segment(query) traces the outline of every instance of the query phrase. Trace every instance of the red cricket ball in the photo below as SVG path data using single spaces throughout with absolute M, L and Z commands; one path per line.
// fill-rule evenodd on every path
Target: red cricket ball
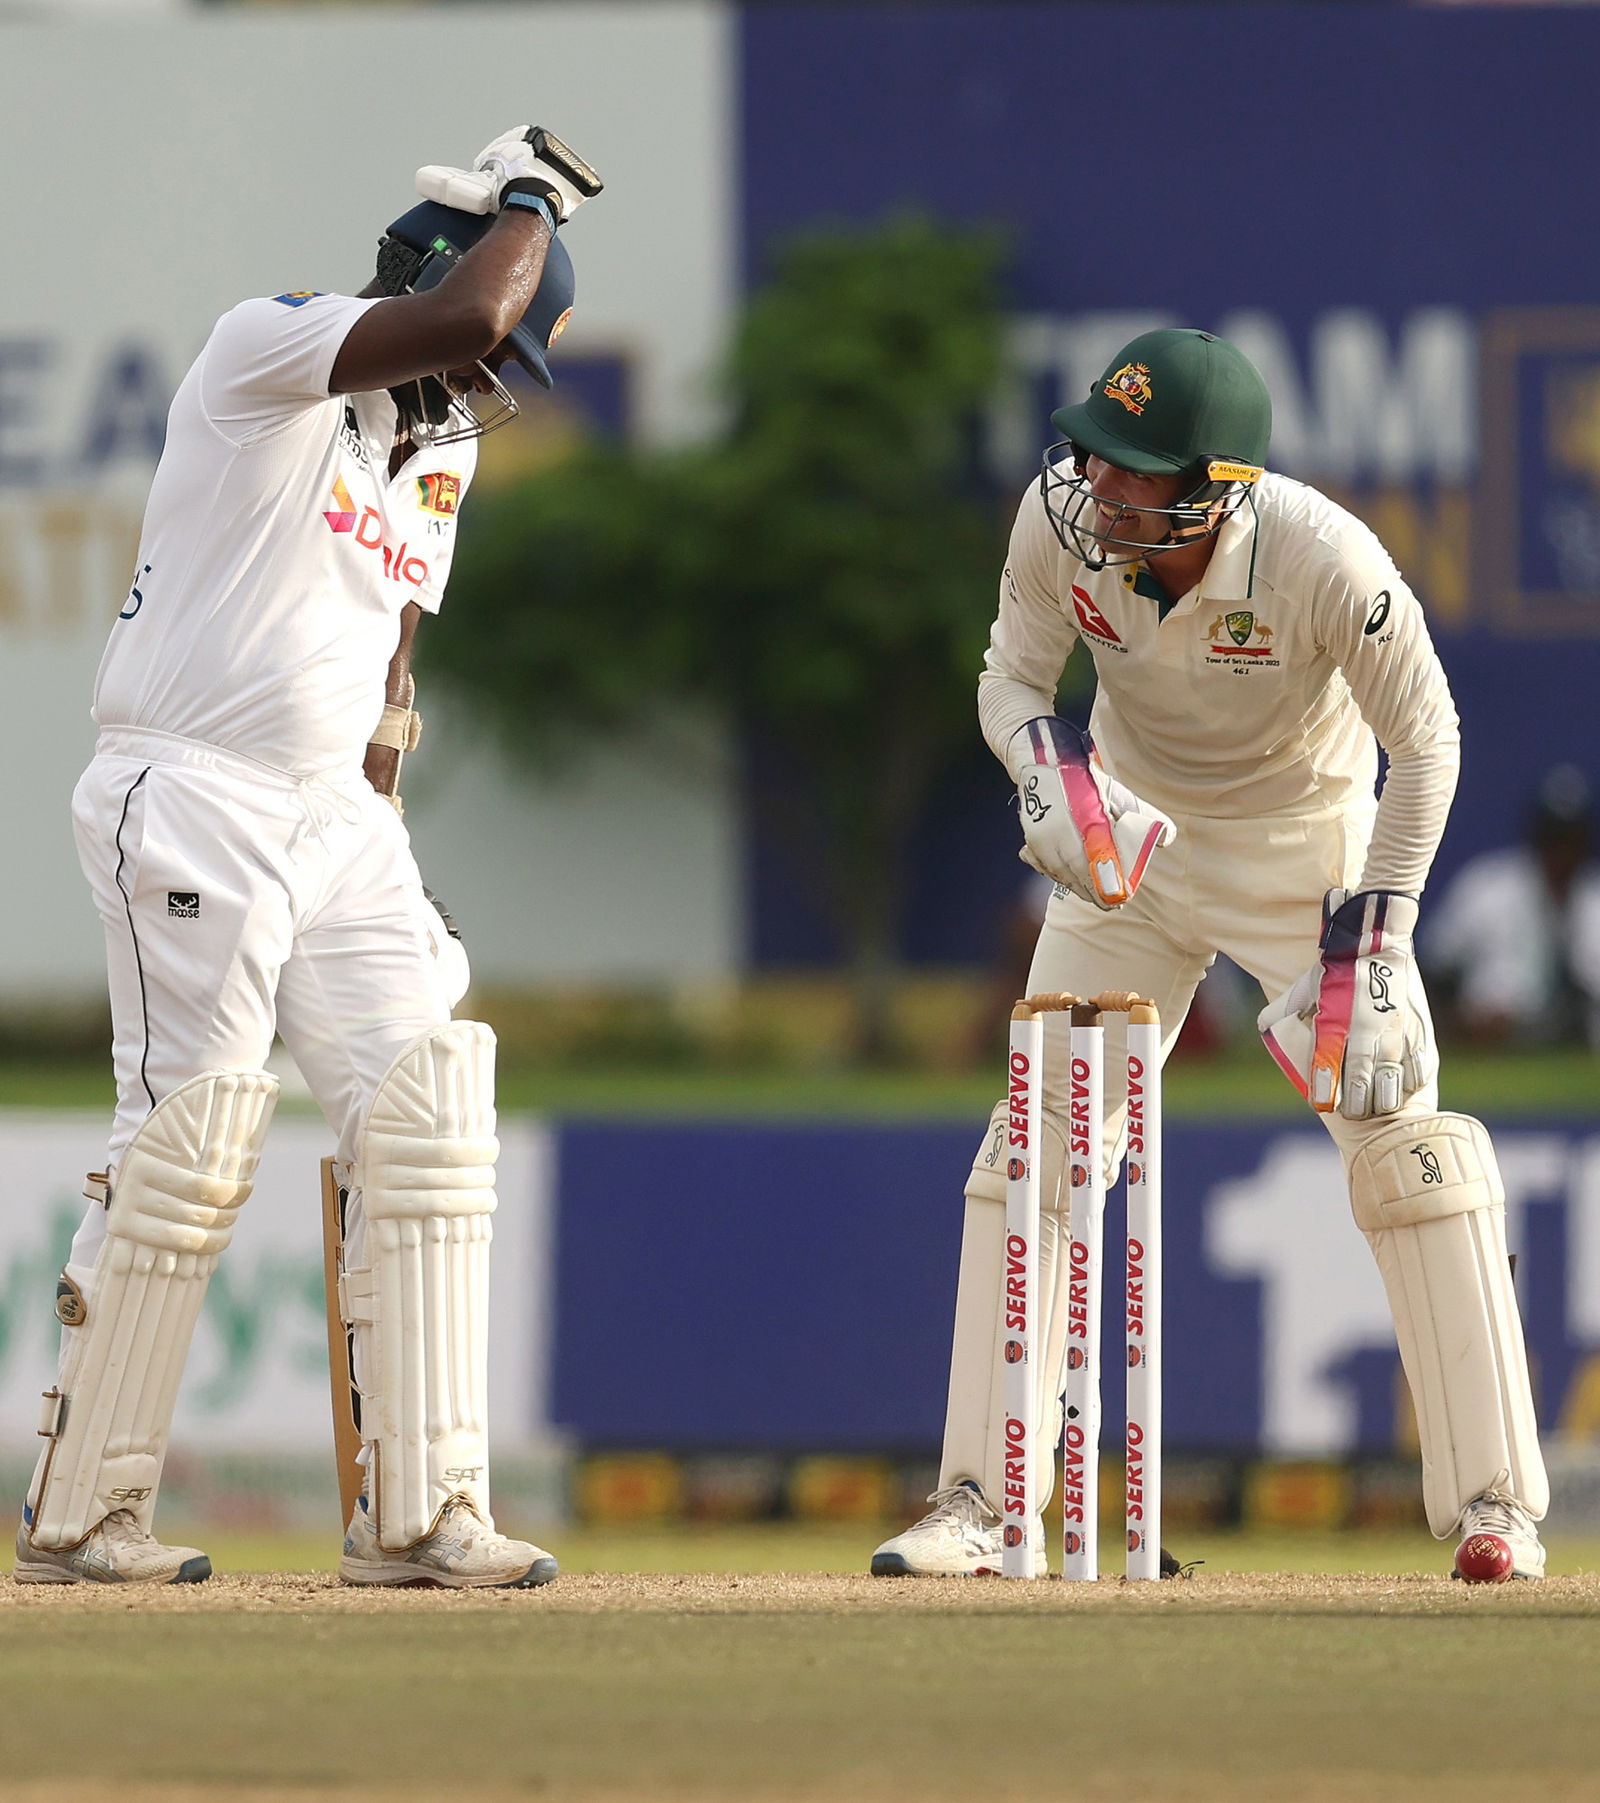
M 1458 1547 L 1455 1559 L 1456 1576 L 1467 1583 L 1503 1583 L 1513 1575 L 1513 1552 L 1505 1539 L 1492 1533 L 1477 1533 L 1466 1538 Z

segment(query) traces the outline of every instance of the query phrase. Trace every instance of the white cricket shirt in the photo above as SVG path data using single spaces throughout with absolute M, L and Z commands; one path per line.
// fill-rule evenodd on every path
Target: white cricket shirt
M 357 317 L 377 302 L 332 294 L 289 293 L 245 302 L 222 317 L 178 390 L 145 513 L 135 578 L 101 663 L 92 712 L 99 725 L 146 727 L 226 748 L 298 777 L 358 768 L 384 705 L 385 678 L 407 601 L 437 613 L 453 556 L 457 509 L 476 465 L 475 440 L 418 450 L 391 481 L 386 471 L 397 415 L 387 392 L 330 397 L 329 378 L 336 354 Z
M 1390 762 L 1361 886 L 1419 892 L 1427 878 L 1454 791 L 1459 761 L 1458 718 L 1419 603 L 1372 531 L 1313 488 L 1269 473 L 1246 505 L 1222 526 L 1208 567 L 1197 586 L 1164 613 L 1153 579 L 1137 564 L 1091 571 L 1059 542 L 1035 484 L 1024 498 L 1015 525 L 978 700 L 986 740 L 1015 777 L 1027 746 L 1011 737 L 1025 721 L 1053 711 L 1058 681 L 1072 647 L 1082 642 L 1094 660 L 1099 686 L 1089 725 L 1106 768 L 1137 794 L 1171 814 L 1235 818 L 1308 814 L 1335 807 L 1370 815 L 1380 742 Z

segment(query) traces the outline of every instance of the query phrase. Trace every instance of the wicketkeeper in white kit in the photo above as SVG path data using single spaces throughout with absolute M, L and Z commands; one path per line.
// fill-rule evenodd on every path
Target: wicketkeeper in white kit
M 17 1535 L 20 1582 L 200 1582 L 212 1568 L 197 1549 L 161 1545 L 150 1531 L 176 1395 L 205 1287 L 248 1197 L 278 1085 L 262 1068 L 278 1030 L 338 1137 L 346 1232 L 338 1305 L 350 1337 L 366 1483 L 348 1523 L 340 1574 L 349 1583 L 532 1586 L 556 1576 L 548 1553 L 495 1532 L 489 1507 L 486 1440 L 488 1261 L 496 1159 L 492 1032 L 450 1014 L 465 984 L 439 955 L 440 919 L 425 896 L 397 805 L 399 755 L 415 741 L 409 652 L 419 617 L 440 607 L 479 435 L 517 412 L 495 372 L 510 358 L 549 387 L 546 356 L 572 308 L 572 265 L 554 233 L 601 184 L 551 133 L 519 127 L 493 141 L 470 170 L 427 166 L 416 177 L 424 201 L 390 226 L 379 246 L 376 280 L 357 296 L 299 291 L 246 301 L 222 317 L 177 392 L 146 512 L 135 580 L 102 661 L 93 702 L 100 740 L 72 802 L 79 853 L 106 929 L 118 1102 L 107 1161 L 58 1288 L 62 1364 L 40 1419 L 45 1444 Z
M 1352 1209 L 1381 1270 L 1419 1425 L 1427 1519 L 1437 1538 L 1498 1535 L 1520 1577 L 1544 1575 L 1538 1523 L 1549 1500 L 1506 1246 L 1501 1178 L 1482 1123 L 1439 1108 L 1435 1041 L 1411 946 L 1419 903 L 1454 794 L 1459 760 L 1458 718 L 1417 600 L 1372 532 L 1317 491 L 1266 471 L 1271 405 L 1260 375 L 1234 346 L 1205 332 L 1162 329 L 1127 344 L 1084 399 L 1052 415 L 1067 441 L 1051 448 L 1017 515 L 978 698 L 983 734 L 1017 784 L 1025 860 L 1056 881 L 1029 977 L 1029 992 L 1134 990 L 1156 1001 L 1169 1051 L 1205 970 L 1220 951 L 1257 978 L 1270 1001 L 1258 1022 L 1267 1047 L 1329 1129 L 1345 1162 Z M 871 1569 L 883 1576 L 999 1571 L 1003 1362 L 1000 1316 L 1005 1186 L 1001 1103 L 969 1176 L 941 1475 L 930 1515 L 877 1549 Z M 1038 1470 L 1049 1473 L 1067 1352 L 1067 1017 L 1047 1014 L 1037 1376 Z M 1088 737 L 1053 714 L 1059 675 L 1077 644 L 1092 656 L 1099 682 Z M 1124 1117 L 1120 1019 L 1108 1016 L 1106 1146 L 1114 1169 Z M 1380 744 L 1389 760 L 1381 796 L 1374 800 Z

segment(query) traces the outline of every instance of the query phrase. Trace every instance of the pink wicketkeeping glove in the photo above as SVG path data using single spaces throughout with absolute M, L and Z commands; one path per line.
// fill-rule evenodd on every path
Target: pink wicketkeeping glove
M 1172 820 L 1107 775 L 1096 759 L 1088 736 L 1055 716 L 1044 716 L 1018 730 L 1027 735 L 1029 758 L 1018 776 L 1019 809 L 1025 840 L 1021 860 L 1104 911 L 1121 906 L 1137 891 L 1153 852 L 1177 836 Z
M 1258 1016 L 1258 1028 L 1270 1053 L 1315 1111 L 1359 1119 L 1394 1113 L 1438 1071 L 1437 1051 L 1423 988 L 1415 966 L 1412 939 L 1418 915 L 1417 900 L 1403 893 L 1375 890 L 1352 895 L 1334 888 L 1324 897 L 1320 961 Z

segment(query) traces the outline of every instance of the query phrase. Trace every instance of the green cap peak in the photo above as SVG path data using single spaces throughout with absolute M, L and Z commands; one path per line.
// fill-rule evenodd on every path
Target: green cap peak
M 1122 348 L 1093 387 L 1087 400 L 1060 408 L 1051 415 L 1053 423 L 1080 449 L 1120 468 L 1145 475 L 1185 472 L 1208 458 L 1264 465 L 1271 434 L 1271 401 L 1261 375 L 1237 347 L 1210 332 L 1167 328 L 1144 333 Z

